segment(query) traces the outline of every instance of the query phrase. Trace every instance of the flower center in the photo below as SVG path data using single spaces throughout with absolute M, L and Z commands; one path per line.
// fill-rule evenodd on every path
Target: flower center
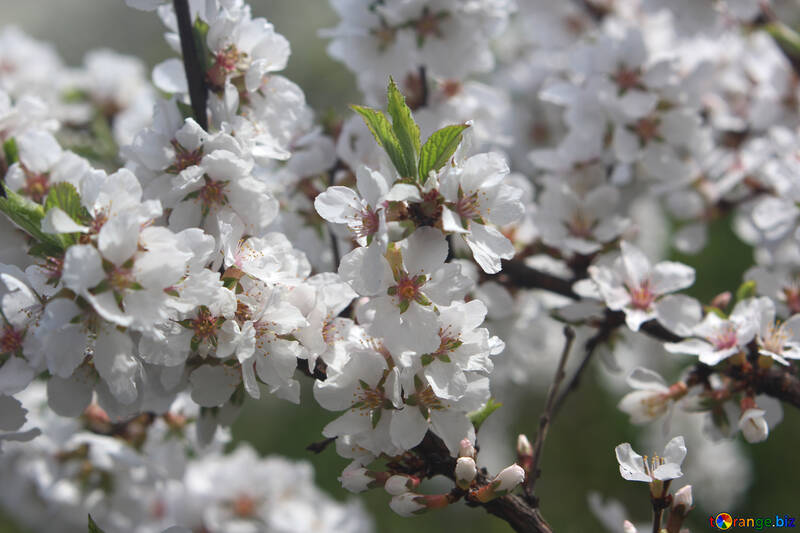
M 652 457 L 644 456 L 643 461 L 645 473 L 652 478 L 654 478 L 653 473 L 657 468 L 665 463 L 665 459 L 657 455 L 653 455 Z
M 354 216 L 352 221 L 348 226 L 351 231 L 357 239 L 364 239 L 376 233 L 379 228 L 379 220 L 377 212 L 374 211 L 367 206 L 365 209 Z
M 358 399 L 362 404 L 361 409 L 368 410 L 372 410 L 380 408 L 384 402 L 384 396 L 383 392 L 377 389 L 372 389 L 366 382 L 360 381 L 360 391 L 355 394 Z
M 473 192 L 472 194 L 461 196 L 456 203 L 455 208 L 456 212 L 464 219 L 471 220 L 480 217 L 480 208 L 478 200 L 478 192 Z
M 49 179 L 48 175 L 46 173 L 36 174 L 25 169 L 26 178 L 25 185 L 22 190 L 30 198 L 37 203 L 42 203 L 50 188 Z
M 638 287 L 628 287 L 631 301 L 631 306 L 636 309 L 643 310 L 648 310 L 655 299 L 656 295 L 652 291 L 650 287 L 650 280 L 643 280 Z
M 227 197 L 225 192 L 228 181 L 214 181 L 207 177 L 205 177 L 205 184 L 200 190 L 198 196 L 201 202 L 203 215 L 206 215 L 210 212 L 211 208 L 220 205 L 227 205 Z
M 709 339 L 708 339 L 714 346 L 716 350 L 725 350 L 734 347 L 738 344 L 738 340 L 735 328 L 732 324 L 728 323 L 719 328 L 721 329 Z
M 119 267 L 114 267 L 108 274 L 109 285 L 116 292 L 120 292 L 131 287 L 134 283 L 133 274 L 131 268 Z
M 183 147 L 176 139 L 171 139 L 171 143 L 175 151 L 175 163 L 166 169 L 166 172 L 172 174 L 177 174 L 186 168 L 200 164 L 203 156 L 203 150 L 202 146 L 196 150 L 190 151 Z
M 193 330 L 198 341 L 204 341 L 215 337 L 217 332 L 218 322 L 218 318 L 212 315 L 208 308 L 204 307 L 201 307 L 196 318 L 191 321 L 191 328 Z
M 236 516 L 243 518 L 248 518 L 254 516 L 256 509 L 256 501 L 248 495 L 241 494 L 233 501 L 233 511 Z
M 592 217 L 582 211 L 579 209 L 573 213 L 571 218 L 567 222 L 567 228 L 570 234 L 576 237 L 587 239 L 592 239 L 592 230 L 595 222 Z
M 379 51 L 383 51 L 394 42 L 396 34 L 396 29 L 386 26 L 382 27 L 371 31 L 378 41 L 378 47 Z
M 3 330 L 2 336 L 0 336 L 0 354 L 6 354 L 15 353 L 22 348 L 23 333 L 17 331 L 10 325 L 6 325 Z
M 442 36 L 441 30 L 439 26 L 441 18 L 445 15 L 439 14 L 434 14 L 426 7 L 417 21 L 415 27 L 418 37 L 419 44 L 422 44 L 427 37 L 435 36 L 440 37 Z
M 761 341 L 762 347 L 769 351 L 777 354 L 781 354 L 786 343 L 791 334 L 783 325 L 776 321 L 767 328 L 767 334 Z
M 636 133 L 643 143 L 646 143 L 658 136 L 659 121 L 657 118 L 649 117 L 639 119 L 636 123 L 634 129 Z
M 640 75 L 638 70 L 631 70 L 624 66 L 620 66 L 616 73 L 612 77 L 613 81 L 617 84 L 620 90 L 624 92 L 624 91 L 635 88 L 640 85 Z
M 325 343 L 330 346 L 334 345 L 336 331 L 335 324 L 332 320 L 327 320 L 324 324 L 322 328 L 322 336 Z

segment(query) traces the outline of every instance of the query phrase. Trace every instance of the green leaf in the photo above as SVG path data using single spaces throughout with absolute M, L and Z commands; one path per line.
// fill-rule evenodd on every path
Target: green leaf
M 788 26 L 780 22 L 773 22 L 764 27 L 774 40 L 793 65 L 800 65 L 800 34 Z
M 65 249 L 65 244 L 59 236 L 45 233 L 41 230 L 41 222 L 44 216 L 45 212 L 43 207 L 3 186 L 5 190 L 6 198 L 0 197 L 0 212 L 4 213 L 12 222 L 29 235 L 41 243 L 43 252 L 47 255 L 58 255 Z
M 196 48 L 199 54 L 201 65 L 203 72 L 207 71 L 210 63 L 209 59 L 210 55 L 207 43 L 207 36 L 209 29 L 209 25 L 204 21 L 197 17 L 194 23 L 192 30 Z
M 502 406 L 502 402 L 497 402 L 494 398 L 490 398 L 484 407 L 467 414 L 473 425 L 476 432 L 477 432 L 482 424 L 491 414 Z
M 750 298 L 754 297 L 756 293 L 756 282 L 752 280 L 748 280 L 740 285 L 736 292 L 736 301 L 738 302 Z
M 88 516 L 88 532 L 91 533 L 104 533 L 104 531 L 95 523 L 90 514 Z
M 383 147 L 399 174 L 403 177 L 412 176 L 416 171 L 408 168 L 399 142 L 387 117 L 380 111 L 365 107 L 355 105 L 350 107 L 355 111 L 360 114 L 369 128 L 379 145 Z
M 383 409 L 376 409 L 371 412 L 371 419 L 372 429 L 376 428 L 382 416 Z
M 6 140 L 3 144 L 3 151 L 5 160 L 7 166 L 11 166 L 12 164 L 17 162 L 19 158 L 18 148 L 15 140 L 13 137 Z
M 705 305 L 704 309 L 706 313 L 712 313 L 719 317 L 723 319 L 727 319 L 728 317 L 723 310 L 719 309 L 718 307 Z
M 401 149 L 406 168 L 411 169 L 412 173 L 401 176 L 411 178 L 415 181 L 418 179 L 417 173 L 417 162 L 420 152 L 420 129 L 414 120 L 410 109 L 405 102 L 405 98 L 398 88 L 391 76 L 387 92 L 388 111 L 392 119 L 392 127 Z
M 44 204 L 44 212 L 46 213 L 55 207 L 59 208 L 65 212 L 74 221 L 81 224 L 88 223 L 91 219 L 90 215 L 81 203 L 81 198 L 75 187 L 71 183 L 65 182 L 60 182 L 51 186 Z
M 437 171 L 445 165 L 462 141 L 463 131 L 470 126 L 464 124 L 446 126 L 433 133 L 427 140 L 421 149 L 419 164 L 419 175 L 421 184 L 425 183 L 431 171 Z

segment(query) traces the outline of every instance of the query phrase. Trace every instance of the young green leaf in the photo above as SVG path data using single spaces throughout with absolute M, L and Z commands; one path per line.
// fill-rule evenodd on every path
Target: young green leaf
M 494 398 L 490 398 L 484 407 L 468 414 L 468 416 L 473 425 L 476 432 L 477 432 L 482 424 L 491 414 L 502 406 L 502 402 L 497 402 Z
M 425 183 L 431 171 L 437 171 L 444 166 L 460 144 L 463 136 L 463 131 L 469 126 L 465 124 L 446 126 L 433 133 L 427 140 L 421 149 L 419 164 L 419 175 L 421 183 Z
M 419 128 L 412 116 L 410 108 L 406 105 L 405 98 L 391 77 L 387 92 L 388 111 L 392 119 L 392 127 L 400 146 L 407 170 L 412 168 L 412 174 L 403 174 L 403 177 L 412 178 L 415 182 L 417 178 L 417 162 L 420 152 L 420 133 Z
M 95 523 L 90 514 L 88 516 L 88 533 L 104 533 L 102 529 Z
M 350 107 L 361 115 L 367 125 L 378 143 L 384 148 L 393 164 L 402 177 L 413 176 L 416 171 L 415 169 L 411 170 L 407 165 L 399 142 L 387 117 L 380 111 L 365 107 L 354 105 Z
M 46 213 L 55 207 L 59 208 L 72 218 L 76 223 L 84 224 L 90 222 L 90 215 L 81 203 L 81 198 L 75 187 L 71 183 L 65 182 L 59 182 L 50 187 L 44 206 L 44 212 Z
M 0 212 L 4 213 L 12 222 L 43 245 L 42 250 L 49 255 L 58 255 L 65 247 L 59 236 L 44 233 L 41 229 L 41 222 L 44 217 L 45 212 L 43 207 L 3 186 L 5 190 L 6 197 L 0 197 Z
M 17 145 L 15 140 L 13 137 L 6 140 L 3 144 L 3 149 L 5 161 L 7 166 L 11 166 L 14 162 L 15 164 L 19 159 L 19 155 Z

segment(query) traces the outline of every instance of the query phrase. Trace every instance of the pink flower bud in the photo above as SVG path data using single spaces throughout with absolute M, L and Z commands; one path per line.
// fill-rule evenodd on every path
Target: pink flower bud
M 525 472 L 519 465 L 513 464 L 502 471 L 497 475 L 493 483 L 500 482 L 495 488 L 495 491 L 502 491 L 509 492 L 515 488 L 525 480 Z
M 405 493 L 393 496 L 389 504 L 392 510 L 400 516 L 408 517 L 423 512 L 427 509 L 424 498 L 421 495 L 410 492 L 403 492 Z
M 499 473 L 492 482 L 473 493 L 474 498 L 484 503 L 505 495 L 511 491 L 524 481 L 525 477 L 525 470 L 517 464 L 513 464 Z
M 686 485 L 677 491 L 674 495 L 672 506 L 672 510 L 678 510 L 685 516 L 687 514 L 693 503 L 692 493 L 692 489 L 691 485 Z M 684 510 L 679 510 L 681 507 Z
M 477 474 L 477 470 L 475 462 L 471 457 L 460 457 L 457 461 L 455 472 L 456 484 L 463 489 L 468 489 Z
M 391 495 L 396 496 L 413 490 L 418 486 L 419 482 L 413 478 L 405 475 L 394 475 L 389 477 L 384 486 L 385 490 Z
M 459 457 L 470 457 L 474 458 L 476 452 L 474 446 L 470 440 L 465 438 L 460 442 L 459 447 Z
M 369 475 L 369 471 L 365 468 L 356 466 L 354 468 L 352 464 L 343 471 L 339 480 L 342 484 L 342 487 L 351 492 L 358 493 L 366 490 L 371 487 L 369 486 L 371 483 L 375 482 L 375 478 Z
M 637 533 L 637 530 L 631 522 L 627 520 L 626 519 L 623 523 L 623 532 L 626 533 Z
M 517 441 L 517 452 L 520 457 L 531 456 L 533 455 L 533 448 L 525 434 L 519 434 Z
M 738 424 L 746 440 L 751 443 L 761 442 L 767 439 L 769 432 L 769 427 L 764 417 L 765 411 L 757 408 L 752 408 L 746 410 L 742 415 Z

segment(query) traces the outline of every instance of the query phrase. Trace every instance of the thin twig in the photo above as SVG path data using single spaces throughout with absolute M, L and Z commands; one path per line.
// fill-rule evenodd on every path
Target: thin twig
M 535 441 L 529 476 L 525 483 L 524 489 L 526 499 L 530 504 L 535 506 L 536 504 L 533 494 L 535 482 L 539 476 L 539 470 L 538 465 L 540 461 L 544 443 L 552 416 L 556 398 L 561 384 L 565 377 L 565 366 L 575 338 L 575 331 L 568 325 L 564 327 L 565 343 L 554 379 L 547 396 L 545 408 L 540 418 L 539 427 Z
M 429 91 L 428 93 L 427 73 L 425 65 L 420 65 L 418 70 L 420 81 L 421 92 L 420 101 L 420 107 L 425 107 L 428 105 Z
M 338 269 L 341 257 L 337 237 L 332 228 L 332 225 L 329 225 L 328 230 L 329 236 L 330 234 L 331 247 L 333 255 L 334 270 Z M 328 186 L 330 187 L 334 185 L 336 172 L 343 164 L 341 160 L 337 158 L 336 164 L 328 171 Z
M 337 437 L 330 437 L 332 438 L 327 438 L 321 441 L 315 442 L 306 446 L 306 450 L 318 454 L 325 450 L 330 444 L 336 441 Z
M 204 130 L 208 130 L 208 123 L 206 106 L 207 100 L 207 89 L 205 81 L 205 75 L 194 37 L 189 7 L 188 0 L 173 0 L 174 8 L 176 13 L 182 52 L 184 67 L 187 79 L 191 104 L 195 120 Z

